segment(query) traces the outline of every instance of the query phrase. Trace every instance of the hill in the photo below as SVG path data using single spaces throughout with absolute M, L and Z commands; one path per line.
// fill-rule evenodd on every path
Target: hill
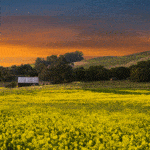
M 130 55 L 120 56 L 111 56 L 95 57 L 94 58 L 91 56 L 86 56 L 85 55 L 84 60 L 77 62 L 74 63 L 74 68 L 81 67 L 81 66 L 85 68 L 88 68 L 90 66 L 102 65 L 103 66 L 106 68 L 111 69 L 109 68 L 124 66 L 124 67 L 128 67 L 132 65 L 137 64 L 137 62 L 141 61 L 145 61 L 150 60 L 150 51 L 144 51 L 146 52 L 135 53 Z M 29 64 L 33 67 L 34 67 L 34 63 L 31 63 L 33 64 Z
M 150 51 L 144 51 L 146 52 L 135 53 L 130 55 L 120 56 L 109 56 L 97 57 L 90 59 L 85 59 L 79 62 L 75 62 L 74 64 L 74 68 L 81 67 L 81 66 L 85 68 L 88 68 L 90 66 L 102 65 L 103 66 L 106 68 L 110 69 L 110 68 L 123 66 L 124 67 L 128 67 L 132 65 L 137 64 L 137 62 L 141 61 L 145 61 L 150 60 Z

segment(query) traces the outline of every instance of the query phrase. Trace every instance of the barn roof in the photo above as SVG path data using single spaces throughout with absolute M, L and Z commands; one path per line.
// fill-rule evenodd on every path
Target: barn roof
M 39 83 L 39 81 L 38 77 L 18 77 L 18 83 Z

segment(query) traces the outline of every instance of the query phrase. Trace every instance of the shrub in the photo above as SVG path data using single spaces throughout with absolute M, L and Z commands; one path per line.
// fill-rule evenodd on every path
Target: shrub
M 146 61 L 141 61 L 136 64 L 138 65 L 133 65 L 129 67 L 130 71 L 130 79 L 131 81 L 140 82 L 150 82 L 150 60 Z
M 101 66 L 91 66 L 87 69 L 85 71 L 85 81 L 93 81 L 108 80 L 109 78 L 109 70 L 100 65 Z
M 15 88 L 17 85 L 17 83 L 13 81 L 14 82 L 11 82 L 5 85 L 6 88 Z
M 83 81 L 85 78 L 85 69 L 82 67 L 78 67 L 80 68 L 75 68 L 73 71 L 73 75 L 74 81 Z
M 130 73 L 130 77 L 131 81 L 140 82 L 150 82 L 150 69 L 146 68 L 135 67 L 131 69 Z
M 110 71 L 110 75 L 111 77 L 115 77 L 120 80 L 123 80 L 129 77 L 130 77 L 130 69 L 125 67 L 118 67 L 114 68 L 111 68 Z

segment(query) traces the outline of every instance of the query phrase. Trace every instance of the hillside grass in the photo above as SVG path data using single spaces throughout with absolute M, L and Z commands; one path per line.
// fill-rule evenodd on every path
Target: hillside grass
M 79 62 L 75 62 L 74 64 L 74 68 L 80 67 L 84 67 L 86 69 L 90 67 L 91 66 L 101 65 L 105 67 L 106 68 L 110 69 L 110 68 L 123 66 L 124 67 L 128 67 L 132 65 L 136 65 L 137 63 L 137 62 L 141 61 L 145 61 L 150 60 L 150 51 L 145 51 L 147 52 L 136 53 L 131 55 L 123 56 L 112 56 L 96 57 L 91 59 L 85 60 L 83 60 Z
M 82 150 L 93 149 L 97 150 L 101 149 L 119 149 L 123 150 L 128 149 L 150 149 L 150 136 L 149 132 L 150 128 L 149 124 L 150 122 L 150 83 L 132 83 L 128 81 L 99 81 L 97 82 L 76 82 L 64 84 L 37 86 L 14 88 L 12 89 L 0 88 L 0 147 L 4 149 L 31 150 L 41 149 L 46 150 L 57 149 Z

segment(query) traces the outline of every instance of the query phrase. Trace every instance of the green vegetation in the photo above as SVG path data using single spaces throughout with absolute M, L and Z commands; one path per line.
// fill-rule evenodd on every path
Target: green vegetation
M 73 52 L 64 54 L 65 59 L 70 63 L 80 61 L 84 59 L 83 57 L 83 53 L 78 51 Z
M 150 56 L 150 51 L 145 51 L 147 52 L 142 52 L 129 55 L 117 57 L 116 56 L 112 56 L 96 57 L 88 60 L 84 60 L 86 59 L 79 61 L 81 62 L 75 62 L 74 68 L 82 67 L 87 68 L 89 68 L 91 66 L 100 65 L 104 66 L 104 67 L 109 69 L 113 67 L 117 67 L 121 66 L 125 67 L 129 67 L 129 66 L 137 64 L 137 62 L 141 61 L 145 61 L 150 60 L 149 54 Z M 33 64 L 30 64 L 33 69 L 35 66 L 34 62 Z M 78 65 L 78 63 L 82 64 L 82 63 L 85 65 Z
M 15 88 L 17 86 L 17 82 L 13 81 L 5 85 L 6 88 Z
M 53 85 L 36 86 L 8 89 L 4 88 L 0 89 L 0 99 L 1 103 L 0 112 L 0 148 L 6 150 L 10 149 L 15 150 L 52 150 L 56 149 L 61 150 L 88 150 L 86 149 L 102 150 L 109 149 L 107 150 L 118 149 L 124 150 L 131 149 L 150 149 L 150 108 L 150 83 L 139 83 L 127 81 L 100 81 L 96 82 L 77 82 Z
M 74 67 L 73 62 L 75 61 L 77 62 L 83 59 L 83 53 L 81 52 L 75 51 L 77 52 L 67 53 L 58 57 L 55 55 L 47 56 L 46 60 L 42 58 L 37 57 L 34 68 L 30 66 L 32 65 L 26 64 L 18 66 L 14 65 L 9 68 L 9 67 L 3 68 L 5 67 L 0 67 L 0 81 L 4 82 L 8 82 L 17 81 L 18 76 L 22 76 L 31 77 L 38 76 L 40 81 L 46 81 L 50 82 L 54 84 L 65 83 L 76 81 L 98 81 L 111 80 L 109 79 L 123 80 L 127 79 L 132 81 L 135 82 L 150 82 L 150 60 L 144 61 L 138 61 L 142 59 L 141 58 L 145 59 L 146 58 L 150 58 L 149 56 L 147 56 L 150 52 L 150 51 L 145 52 L 121 57 L 111 57 L 111 56 L 96 58 L 88 60 L 88 62 L 92 62 L 87 64 L 88 68 L 80 66 L 75 65 Z M 129 67 L 118 66 L 124 62 L 124 65 L 132 60 L 136 60 L 137 64 L 136 65 L 132 65 Z M 118 67 L 114 65 L 116 65 L 117 63 Z M 109 70 L 108 68 L 107 64 L 108 66 L 109 64 Z
M 77 61 L 74 66 L 75 68 L 80 67 L 84 67 L 86 69 L 90 67 L 91 66 L 101 65 L 104 66 L 104 67 L 109 69 L 113 67 L 118 67 L 122 66 L 125 67 L 129 67 L 129 66 L 137 64 L 137 62 L 141 61 L 145 61 L 150 60 L 149 54 L 150 56 L 150 51 L 145 51 L 147 52 L 136 53 L 131 55 L 123 56 L 107 56 L 94 58 L 87 60 L 83 60 L 79 63 L 83 62 L 84 65 L 77 65 L 78 63 Z

